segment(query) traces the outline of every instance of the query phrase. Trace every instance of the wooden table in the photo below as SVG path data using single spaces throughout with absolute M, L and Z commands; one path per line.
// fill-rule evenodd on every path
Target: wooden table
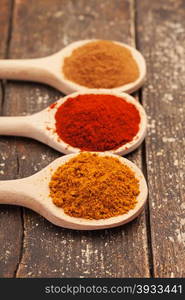
M 184 212 L 185 206 L 184 170 L 185 160 L 184 153 L 185 137 L 184 133 L 185 93 L 184 87 L 185 79 L 185 4 L 183 0 L 158 0 L 154 1 L 144 0 L 44 0 L 0 0 L 0 58 L 31 58 L 49 55 L 76 40 L 89 38 L 112 39 L 134 45 L 142 52 L 146 59 L 148 72 L 146 85 L 135 96 L 140 100 L 148 113 L 148 135 L 142 146 L 127 157 L 141 167 L 148 181 L 150 195 L 147 207 L 140 217 L 125 226 L 109 230 L 90 232 L 68 230 L 54 226 L 37 214 L 27 209 L 11 206 L 0 206 L 0 277 L 181 277 L 185 276 L 185 225 Z M 31 175 L 47 165 L 61 154 L 40 143 L 30 139 L 15 137 L 0 137 L 0 180 L 19 178 Z M 26 115 L 42 110 L 63 95 L 52 88 L 38 83 L 2 81 L 0 88 L 0 113 L 5 116 Z

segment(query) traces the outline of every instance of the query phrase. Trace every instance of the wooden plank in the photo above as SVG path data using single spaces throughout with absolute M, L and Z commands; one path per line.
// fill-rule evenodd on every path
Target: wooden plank
M 185 27 L 185 5 L 183 0 L 175 1 L 171 0 L 167 1 L 162 0 L 150 1 L 145 0 L 143 1 L 137 1 L 137 9 L 138 39 L 140 47 L 148 62 L 148 82 L 143 91 L 143 102 L 149 116 L 148 136 L 146 140 L 147 169 L 150 193 L 150 217 L 151 223 L 154 272 L 154 277 L 184 277 L 185 273 L 185 228 L 184 213 L 185 209 L 184 198 L 185 191 L 184 178 L 185 171 L 184 148 L 185 143 L 184 134 L 184 123 L 185 107 L 184 96 L 185 68 L 185 49 L 184 45 Z
M 136 220 L 126 226 L 110 230 L 94 232 L 83 232 L 68 230 L 54 226 L 33 212 L 24 209 L 24 240 L 22 257 L 17 272 L 17 277 L 133 277 L 149 277 L 149 272 L 147 248 L 147 237 L 144 213 Z M 99 38 L 120 40 L 132 44 L 134 40 L 132 35 L 134 21 L 131 17 L 132 1 L 105 1 L 94 0 L 86 1 L 62 0 L 44 1 L 40 0 L 32 1 L 31 7 L 26 0 L 15 1 L 15 9 L 13 31 L 11 46 L 11 57 L 18 58 L 45 56 L 55 52 L 71 42 L 76 40 L 95 37 Z M 6 108 L 10 114 L 22 115 L 32 113 L 40 110 L 58 98 L 61 94 L 49 87 L 39 84 L 11 82 L 8 88 L 6 102 Z M 30 175 L 45 166 L 60 154 L 53 150 L 36 142 L 26 139 L 16 138 L 19 166 L 19 173 L 21 177 Z M 128 157 L 141 166 L 141 149 Z
M 0 57 L 2 58 L 5 56 L 7 48 L 8 33 L 9 29 L 9 22 L 11 7 L 12 1 L 10 0 L 3 0 L 1 1 L 0 18 L 0 28 L 1 32 L 0 47 Z
M 21 249 L 22 231 L 22 227 L 21 212 L 20 208 L 7 206 L 1 206 L 0 209 L 0 271 L 0 277 L 13 277 L 19 261 L 20 257 Z M 15 145 L 15 138 L 0 138 L 0 180 L 11 179 L 18 176 L 17 155 L 17 151 Z M 8 0 L 1 0 L 0 17 L 0 58 L 7 57 L 8 45 L 8 38 L 10 33 L 11 27 L 10 21 L 12 6 L 12 1 Z M 4 113 L 4 91 L 5 83 L 2 85 L 0 85 L 0 114 L 3 115 Z

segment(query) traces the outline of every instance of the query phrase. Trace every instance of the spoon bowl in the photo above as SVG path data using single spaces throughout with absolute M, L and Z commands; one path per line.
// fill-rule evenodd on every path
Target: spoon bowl
M 59 106 L 63 104 L 69 98 L 76 97 L 79 95 L 87 95 L 87 92 L 76 92 L 59 100 L 42 111 L 33 115 L 24 117 L 0 117 L 0 135 L 11 135 L 29 137 L 37 140 L 42 142 L 59 151 L 65 154 L 76 153 L 82 151 L 78 148 L 75 148 L 67 144 L 60 138 L 56 132 L 55 123 L 55 114 Z M 123 145 L 116 149 L 111 150 L 109 151 L 115 154 L 124 155 L 136 149 L 142 142 L 146 134 L 147 120 L 146 114 L 144 108 L 131 96 L 125 93 L 117 93 L 110 90 L 108 94 L 106 90 L 91 90 L 89 94 L 107 94 L 116 96 L 122 98 L 128 102 L 133 104 L 139 112 L 141 121 L 140 122 L 139 130 L 135 137 L 130 142 Z
M 65 228 L 83 230 L 93 230 L 109 228 L 119 226 L 129 222 L 138 216 L 141 212 L 146 202 L 148 190 L 147 189 L 147 185 L 144 177 L 140 169 L 132 162 L 122 157 L 105 152 L 97 153 L 98 156 L 110 156 L 115 157 L 120 160 L 120 162 L 126 165 L 134 172 L 136 177 L 139 181 L 139 186 L 140 192 L 137 198 L 137 205 L 127 213 L 122 215 L 105 219 L 93 220 L 72 217 L 64 213 L 63 209 L 55 205 L 49 195 L 49 184 L 52 175 L 58 167 L 64 164 L 72 158 L 79 154 L 74 154 L 66 155 L 55 160 L 49 165 L 37 173 L 29 177 L 16 180 L 4 181 L 0 181 L 0 204 L 11 204 L 23 206 L 32 209 L 54 224 Z
M 86 87 L 73 82 L 67 79 L 64 75 L 62 69 L 63 64 L 66 57 L 70 56 L 73 51 L 74 50 L 90 42 L 99 41 L 96 39 L 92 39 L 90 40 L 83 40 L 71 43 L 67 46 L 58 52 L 52 55 L 43 58 L 29 59 L 14 59 L 0 60 L 0 78 L 5 79 L 25 80 L 30 81 L 35 81 L 44 83 L 54 87 L 65 94 L 69 94 L 81 90 L 89 91 L 90 89 Z M 129 93 L 133 92 L 139 88 L 144 82 L 146 75 L 146 64 L 144 58 L 141 53 L 134 48 L 126 44 L 120 42 L 112 41 L 115 43 L 129 49 L 136 62 L 138 66 L 140 75 L 135 81 L 128 84 L 123 85 L 119 87 L 110 90 L 117 92 L 125 92 Z M 111 89 L 106 89 L 108 91 Z

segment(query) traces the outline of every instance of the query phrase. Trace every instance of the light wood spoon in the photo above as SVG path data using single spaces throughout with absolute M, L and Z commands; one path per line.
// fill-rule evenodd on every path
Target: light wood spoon
M 62 67 L 64 62 L 65 57 L 70 56 L 73 50 L 90 42 L 98 40 L 92 39 L 94 40 L 83 40 L 72 43 L 58 52 L 52 55 L 43 58 L 31 59 L 16 59 L 0 60 L 0 78 L 5 79 L 25 80 L 30 81 L 35 81 L 44 83 L 52 86 L 64 93 L 67 94 L 84 89 L 87 91 L 89 88 L 82 86 L 71 81 L 66 79 L 62 71 Z M 143 84 L 146 74 L 146 66 L 145 61 L 141 53 L 134 48 L 126 44 L 114 41 L 114 42 L 127 48 L 130 50 L 139 68 L 140 74 L 138 79 L 131 83 L 116 88 L 111 89 L 117 92 L 128 92 L 130 93 L 136 90 Z
M 75 97 L 78 95 L 87 94 L 87 92 L 77 92 L 60 99 L 51 106 L 45 109 L 38 113 L 34 114 L 30 116 L 18 117 L 0 117 L 0 135 L 9 135 L 29 137 L 38 140 L 63 153 L 67 154 L 79 152 L 80 150 L 79 148 L 75 148 L 67 144 L 60 138 L 56 132 L 55 123 L 55 114 L 59 106 L 65 102 L 68 98 Z M 106 90 L 92 90 L 88 93 L 93 94 L 105 94 L 114 95 L 120 97 L 124 99 L 130 103 L 134 104 L 136 108 L 139 112 L 141 119 L 139 130 L 137 134 L 132 141 L 114 150 L 110 150 L 111 153 L 122 155 L 126 154 L 132 151 L 138 147 L 142 142 L 146 134 L 147 120 L 146 114 L 144 108 L 131 96 L 125 93 L 116 93 L 111 91 L 110 90 L 108 94 Z
M 115 227 L 129 222 L 138 216 L 141 212 L 145 204 L 147 197 L 147 185 L 144 177 L 140 169 L 135 164 L 128 160 L 119 156 L 104 152 L 96 153 L 100 156 L 112 156 L 118 158 L 120 162 L 128 166 L 134 172 L 136 177 L 139 181 L 139 185 L 140 193 L 137 198 L 137 203 L 134 209 L 131 209 L 128 213 L 118 216 L 106 219 L 92 220 L 72 217 L 64 213 L 63 209 L 54 205 L 49 195 L 49 184 L 52 175 L 58 167 L 64 164 L 72 158 L 79 154 L 72 154 L 61 157 L 52 162 L 52 163 L 37 173 L 29 177 L 16 180 L 4 181 L 0 181 L 0 204 L 11 204 L 23 206 L 32 209 L 44 217 L 52 223 L 59 226 L 72 229 L 85 230 L 94 230 Z

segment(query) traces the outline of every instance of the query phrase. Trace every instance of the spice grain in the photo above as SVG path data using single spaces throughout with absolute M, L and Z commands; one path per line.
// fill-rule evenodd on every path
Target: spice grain
M 68 98 L 57 110 L 55 117 L 56 122 L 55 124 L 57 133 L 60 138 L 69 145 L 88 151 L 105 151 L 118 148 L 123 145 L 133 140 L 133 138 L 138 134 L 141 119 L 139 112 L 133 104 L 128 102 L 122 98 L 107 94 L 88 94 L 84 95 L 79 95 L 74 98 Z
M 52 176 L 49 186 L 50 190 L 50 196 L 52 199 L 54 204 L 62 208 L 65 213 L 73 217 L 78 217 L 88 219 L 103 219 L 127 213 L 130 210 L 134 208 L 137 202 L 137 197 L 139 193 L 139 183 L 133 171 L 127 166 L 122 163 L 116 158 L 108 156 L 100 156 L 96 154 L 88 153 L 83 152 L 79 154 L 63 165 L 58 168 Z
M 129 49 L 113 42 L 104 40 L 100 40 L 98 41 L 90 42 L 74 50 L 70 56 L 65 58 L 62 70 L 66 78 L 76 83 L 89 88 L 115 88 L 133 82 L 138 79 L 139 75 L 139 70 L 138 66 Z

